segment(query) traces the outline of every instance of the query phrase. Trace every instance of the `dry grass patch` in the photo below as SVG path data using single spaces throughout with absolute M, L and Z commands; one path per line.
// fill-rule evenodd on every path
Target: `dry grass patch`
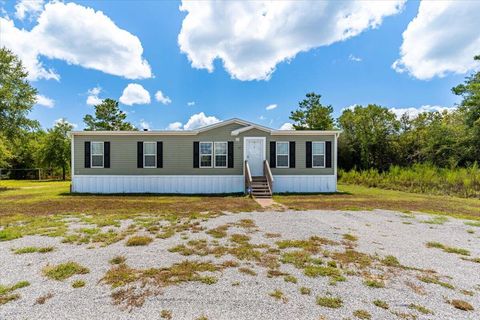
M 223 238 L 227 236 L 227 231 L 229 227 L 228 225 L 222 225 L 210 230 L 206 231 L 206 233 L 215 238 Z
M 382 281 L 377 279 L 369 278 L 367 280 L 366 278 L 363 282 L 364 285 L 373 288 L 383 288 L 385 287 L 385 283 Z
M 381 261 L 382 264 L 386 266 L 393 267 L 401 267 L 401 265 L 397 258 L 396 257 L 392 255 L 387 255 L 389 256 L 384 257 Z
M 20 281 L 13 285 L 9 286 L 0 285 L 0 305 L 2 305 L 20 298 L 20 295 L 17 293 L 13 293 L 15 290 L 29 286 L 31 284 L 27 281 Z
M 169 310 L 162 310 L 160 314 L 160 315 L 162 319 L 171 320 L 173 316 L 172 317 L 172 312 Z
M 343 306 L 343 302 L 341 298 L 337 297 L 327 296 L 319 296 L 316 298 L 316 302 L 318 306 L 319 305 L 323 307 L 332 308 L 339 308 Z
M 52 266 L 48 265 L 43 268 L 43 272 L 44 276 L 54 280 L 61 281 L 66 279 L 76 274 L 86 274 L 90 272 L 89 268 L 84 267 L 79 264 L 75 262 L 66 262 L 56 266 Z
M 413 304 L 413 303 L 408 306 L 409 308 L 417 311 L 423 314 L 435 314 L 431 310 L 423 306 L 418 304 Z
M 128 239 L 127 238 L 126 246 L 145 246 L 151 243 L 153 240 L 151 237 L 147 236 L 133 236 Z
M 368 320 L 371 319 L 371 315 L 368 311 L 364 310 L 355 310 L 353 313 L 354 316 L 359 319 L 364 319 Z
M 73 288 L 81 288 L 85 286 L 86 284 L 87 283 L 83 280 L 77 280 L 73 282 L 72 285 Z
M 378 299 L 373 301 L 373 304 L 378 307 L 387 310 L 385 309 L 389 309 L 389 307 L 388 303 L 382 300 L 381 300 Z
M 299 290 L 302 295 L 310 295 L 311 293 L 311 289 L 307 287 L 300 287 L 300 289 Z
M 127 259 L 123 256 L 119 255 L 114 257 L 110 260 L 109 261 L 110 264 L 115 265 L 121 264 L 125 262 L 126 260 Z
M 423 282 L 426 283 L 436 284 L 449 289 L 454 289 L 454 286 L 449 283 L 442 281 L 437 277 L 433 276 L 418 276 L 418 279 Z
M 438 242 L 427 242 L 426 244 L 427 248 L 435 248 L 442 249 L 444 252 L 458 254 L 458 255 L 469 256 L 470 254 L 469 250 L 464 249 L 460 248 L 452 247 L 447 246 Z
M 354 235 L 350 234 L 346 233 L 348 234 L 344 234 L 343 237 L 344 240 L 351 241 L 353 242 L 358 240 L 358 237 Z
M 54 295 L 54 294 L 50 292 L 46 294 L 41 296 L 36 299 L 36 304 L 42 305 L 46 303 L 47 300 L 51 299 Z
M 284 277 L 284 281 L 287 282 L 296 284 L 298 282 L 297 278 L 291 275 L 286 276 Z
M 284 294 L 281 290 L 277 289 L 273 290 L 275 291 L 269 293 L 269 297 L 270 296 L 278 300 L 283 300 L 285 303 L 287 300 Z
M 238 269 L 239 272 L 252 276 L 256 276 L 257 274 L 254 270 L 246 267 L 242 267 Z
M 369 255 L 353 250 L 347 250 L 343 252 L 335 252 L 330 254 L 331 258 L 335 260 L 339 263 L 343 265 L 347 265 L 352 264 L 360 268 L 365 268 L 370 267 L 373 261 Z
M 457 309 L 465 311 L 472 311 L 474 310 L 473 306 L 469 303 L 465 301 L 457 299 L 454 299 L 447 302 L 449 303 Z
M 14 254 L 20 254 L 39 253 L 45 253 L 52 252 L 55 248 L 51 246 L 47 247 L 26 247 L 15 249 L 13 250 Z

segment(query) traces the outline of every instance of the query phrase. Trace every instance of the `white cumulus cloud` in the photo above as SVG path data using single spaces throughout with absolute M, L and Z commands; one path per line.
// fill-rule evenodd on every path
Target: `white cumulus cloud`
M 141 119 L 139 123 L 141 129 L 151 130 L 150 129 L 151 125 L 149 125 L 151 124 L 143 119 Z
M 126 105 L 130 106 L 134 104 L 149 104 L 151 101 L 150 94 L 142 85 L 134 83 L 130 83 L 123 91 L 122 95 L 119 99 L 120 102 Z
M 51 99 L 45 96 L 38 94 L 36 97 L 36 104 L 42 106 L 49 108 L 53 108 L 55 104 L 54 100 Z
M 158 90 L 155 95 L 155 99 L 159 102 L 165 105 L 170 104 L 172 102 L 170 98 L 162 93 L 162 91 Z
M 407 114 L 411 119 L 417 117 L 420 113 L 427 112 L 441 112 L 445 111 L 449 112 L 454 110 L 457 108 L 455 107 L 447 107 L 435 105 L 424 105 L 422 106 L 417 108 L 413 107 L 401 108 L 390 108 L 389 111 L 393 112 L 399 120 L 403 114 Z
M 293 124 L 291 123 L 285 122 L 287 123 L 285 123 L 278 129 L 281 130 L 294 130 Z
M 268 110 L 272 110 L 277 108 L 277 104 L 271 104 L 269 105 L 264 109 Z
M 187 105 L 190 106 L 195 106 L 196 102 L 195 104 L 195 101 L 194 101 L 187 102 Z
M 39 14 L 43 9 L 44 0 L 19 0 L 15 6 L 15 17 L 20 20 L 24 20 L 28 15 L 33 16 L 33 17 Z
M 174 122 L 169 124 L 167 128 L 167 129 L 172 130 L 191 130 L 210 125 L 220 122 L 220 120 L 214 116 L 206 116 L 204 112 L 200 112 L 191 116 L 188 121 L 184 124 L 180 122 Z
M 400 58 L 391 66 L 398 72 L 407 72 L 419 79 L 426 80 L 437 76 L 442 77 L 449 73 L 465 73 L 480 67 L 479 62 L 474 62 L 473 57 L 480 53 L 480 20 L 479 16 L 480 8 L 480 1 L 421 1 L 417 15 L 409 24 L 403 35 L 403 42 L 400 49 Z
M 39 16 L 36 24 L 30 31 L 17 28 L 9 18 L 0 17 L 0 24 L 2 28 L 2 45 L 10 49 L 20 57 L 29 73 L 29 80 L 48 79 L 59 80 L 60 76 L 52 69 L 45 66 L 40 60 L 41 55 L 48 58 L 62 60 L 70 64 L 101 71 L 106 73 L 131 79 L 151 78 L 152 74 L 149 64 L 143 57 L 143 47 L 138 37 L 120 28 L 107 16 L 102 12 L 73 3 L 66 3 L 54 1 L 46 4 Z
M 351 61 L 357 62 L 361 62 L 362 60 L 363 59 L 352 54 L 350 54 L 348 58 Z
M 182 130 L 182 125 L 184 125 L 180 122 L 172 122 L 174 123 L 170 123 L 167 127 L 167 130 Z
M 99 87 L 95 87 L 89 90 L 88 89 L 88 94 L 86 102 L 87 105 L 94 106 L 99 104 L 102 103 L 103 99 L 100 98 L 99 95 L 101 91 L 101 88 Z
M 187 55 L 193 68 L 206 69 L 211 73 L 214 68 L 214 60 L 221 59 L 226 70 L 232 77 L 241 80 L 269 80 L 278 63 L 293 59 L 298 53 L 307 51 L 317 47 L 329 45 L 355 36 L 368 29 L 379 27 L 384 17 L 396 14 L 402 10 L 405 0 L 379 1 L 190 1 L 184 0 L 179 8 L 186 13 L 178 39 L 180 50 Z

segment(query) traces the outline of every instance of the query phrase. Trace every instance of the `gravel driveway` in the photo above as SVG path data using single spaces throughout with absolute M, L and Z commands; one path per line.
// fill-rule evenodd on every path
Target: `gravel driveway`
M 466 225 L 465 221 L 450 218 L 446 221 L 428 215 L 410 214 L 381 210 L 368 211 L 294 211 L 226 214 L 200 222 L 203 230 L 199 232 L 182 231 L 167 239 L 156 238 L 146 246 L 125 247 L 125 240 L 103 247 L 62 243 L 62 238 L 30 236 L 0 243 L 0 285 L 12 285 L 21 281 L 28 281 L 30 285 L 13 291 L 19 294 L 19 299 L 0 305 L 0 319 L 198 319 L 203 316 L 207 319 L 370 319 L 480 319 L 480 263 L 474 261 L 480 257 L 480 227 Z M 200 277 L 201 281 L 189 281 L 157 286 L 149 277 L 147 282 L 135 281 L 119 288 L 131 287 L 144 298 L 137 306 L 125 305 L 125 301 L 115 302 L 111 294 L 118 289 L 101 280 L 112 267 L 108 260 L 120 255 L 126 258 L 125 264 L 134 270 L 168 267 L 186 260 L 209 262 L 222 267 L 212 272 L 210 278 Z M 67 261 L 74 261 L 90 269 L 89 273 L 75 275 L 63 281 L 49 279 L 41 272 L 46 265 L 56 265 Z M 222 253 L 201 253 L 195 246 L 187 256 L 172 248 L 183 243 L 186 247 L 195 243 L 222 249 Z M 261 257 L 243 259 L 234 247 L 258 251 L 279 263 L 279 267 L 266 266 L 269 262 Z M 56 250 L 46 253 L 13 254 L 12 248 L 53 246 Z M 309 255 L 308 261 L 301 266 L 287 262 L 288 254 L 299 250 Z M 213 237 L 205 232 L 222 225 L 228 236 Z M 452 299 L 468 303 L 475 309 L 466 311 L 457 308 Z M 228 237 L 234 234 L 244 234 L 249 238 L 234 242 Z M 85 280 L 86 286 L 79 288 L 71 288 L 74 280 Z M 308 270 L 329 271 L 325 274 L 312 276 Z M 346 252 L 359 255 L 353 260 L 340 254 Z M 327 302 L 340 302 L 339 305 L 326 305 L 319 298 L 326 298 Z M 238 265 L 227 267 L 225 261 L 233 261 Z M 126 228 L 129 222 L 124 220 L 121 228 Z M 364 258 L 371 262 L 363 264 Z

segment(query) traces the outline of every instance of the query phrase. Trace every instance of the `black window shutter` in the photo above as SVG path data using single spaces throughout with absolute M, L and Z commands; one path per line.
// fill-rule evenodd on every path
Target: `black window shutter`
M 291 168 L 295 168 L 295 161 L 296 163 L 295 154 L 296 156 L 295 149 L 295 141 L 290 141 L 289 144 L 289 167 Z
M 193 168 L 199 168 L 199 143 L 198 141 L 194 141 L 193 144 Z
M 89 141 L 85 141 L 84 146 L 84 157 L 85 155 L 84 162 L 84 167 L 86 168 L 90 168 L 91 166 L 90 159 L 91 161 L 91 142 Z
M 270 163 L 269 163 L 271 168 L 276 168 L 276 143 L 275 141 L 271 141 L 270 144 Z
M 234 152 L 233 148 L 234 146 L 234 142 L 232 141 L 228 141 L 228 153 L 227 151 L 228 157 L 227 155 L 228 161 L 228 168 L 234 168 Z
M 306 144 L 306 168 L 312 168 L 312 143 L 311 141 L 307 141 Z
M 104 168 L 110 168 L 110 142 L 106 141 L 108 142 L 104 142 Z
M 163 142 L 161 141 L 157 141 L 157 168 L 163 168 Z
M 325 149 L 326 147 L 325 153 L 326 151 L 326 158 L 325 163 L 326 168 L 331 168 L 332 166 L 332 142 L 330 141 L 326 141 L 325 144 Z
M 143 168 L 143 143 L 142 141 L 138 141 L 137 144 L 137 168 Z

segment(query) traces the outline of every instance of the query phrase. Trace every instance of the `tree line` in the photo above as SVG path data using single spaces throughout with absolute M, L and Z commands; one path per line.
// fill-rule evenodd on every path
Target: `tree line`
M 386 107 L 372 104 L 345 109 L 337 119 L 333 118 L 333 106 L 322 104 L 320 94 L 308 93 L 295 110 L 291 112 L 290 118 L 296 130 L 322 130 L 339 129 L 343 131 L 339 139 L 339 167 L 348 170 L 354 168 L 361 170 L 372 169 L 386 171 L 393 165 L 405 167 L 420 163 L 428 163 L 441 168 L 467 167 L 480 160 L 480 71 L 467 77 L 465 81 L 452 89 L 453 94 L 460 96 L 462 100 L 454 111 L 436 112 L 425 112 L 415 117 L 403 116 L 399 119 Z M 65 178 L 69 170 L 70 160 L 70 140 L 68 134 L 74 127 L 65 119 L 59 119 L 52 128 L 44 130 L 37 121 L 29 118 L 29 114 L 36 102 L 37 91 L 27 80 L 27 74 L 20 59 L 7 49 L 0 47 L 0 168 L 52 168 Z M 128 120 L 125 113 L 119 109 L 118 102 L 112 99 L 106 99 L 94 107 L 96 112 L 83 118 L 87 130 L 137 130 Z M 480 60 L 480 56 L 476 56 L 475 60 Z
M 296 130 L 325 130 L 338 129 L 342 130 L 339 140 L 339 167 L 346 170 L 355 169 L 361 170 L 374 169 L 381 171 L 388 170 L 392 165 L 405 167 L 421 163 L 427 163 L 442 168 L 469 167 L 480 160 L 480 71 L 466 77 L 465 82 L 452 88 L 452 93 L 461 97 L 461 102 L 452 110 L 440 112 L 424 112 L 414 117 L 404 114 L 399 118 L 386 107 L 372 104 L 345 109 L 337 119 L 332 118 L 333 106 L 321 104 L 321 96 L 315 93 L 308 93 L 305 99 L 300 102 L 297 110 L 291 112 L 290 118 Z M 473 58 L 480 61 L 480 55 Z
M 61 175 L 64 181 L 70 168 L 70 138 L 68 134 L 74 127 L 65 119 L 61 119 L 56 122 L 53 127 L 45 130 L 41 127 L 38 121 L 29 118 L 29 114 L 36 102 L 37 91 L 27 80 L 27 73 L 20 59 L 9 50 L 5 48 L 0 48 L 0 168 L 20 169 L 41 168 L 53 169 L 55 175 Z M 120 110 L 117 101 L 110 99 L 106 99 L 95 106 L 95 115 L 86 115 L 83 119 L 87 130 L 137 130 L 134 126 L 126 120 L 126 114 Z

